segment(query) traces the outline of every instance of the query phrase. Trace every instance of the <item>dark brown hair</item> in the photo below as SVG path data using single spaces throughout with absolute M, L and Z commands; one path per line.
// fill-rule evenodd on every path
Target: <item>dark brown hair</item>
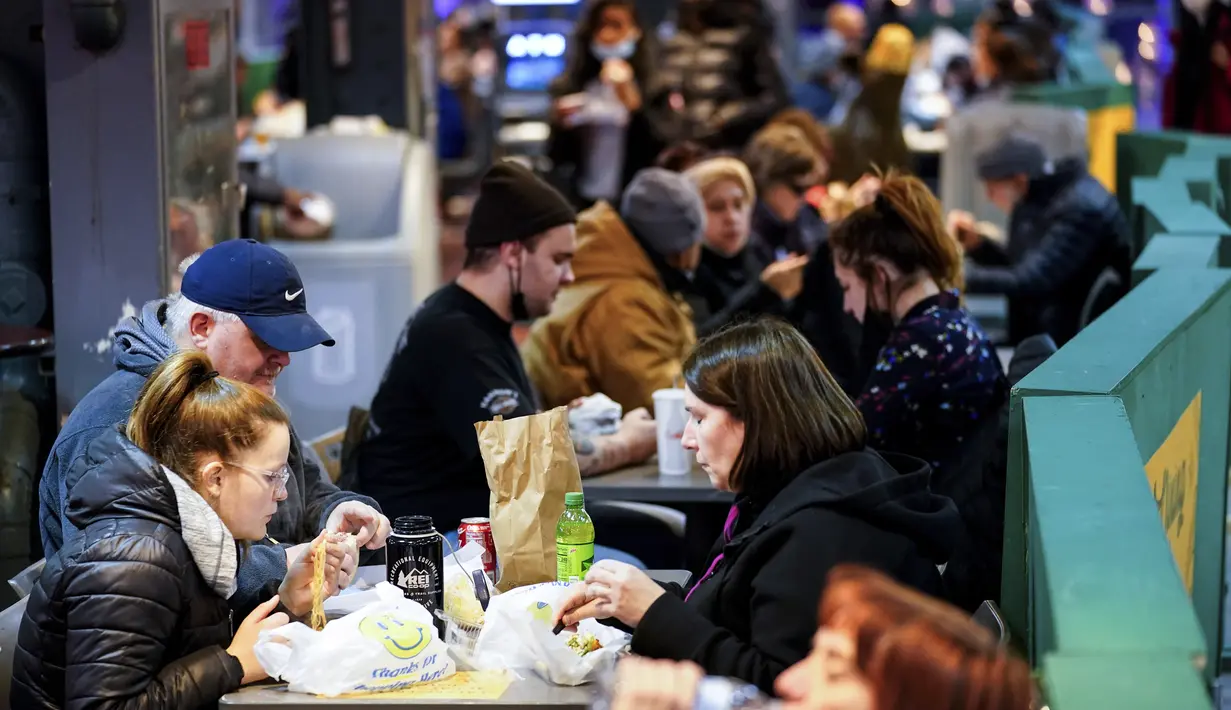
M 655 166 L 674 172 L 682 173 L 710 157 L 710 152 L 706 147 L 693 141 L 685 140 L 667 147 L 656 157 Z
M 994 636 L 956 608 L 898 584 L 879 572 L 852 565 L 841 565 L 831 570 L 820 606 L 820 626 L 849 631 L 856 642 L 856 665 L 872 689 L 875 710 L 1027 710 L 1035 705 L 1035 689 L 1028 665 L 998 644 Z
M 462 270 L 485 271 L 490 269 L 498 259 L 500 246 L 469 247 L 466 250 Z M 540 233 L 522 241 L 523 248 L 530 253 L 534 253 L 545 237 L 545 233 Z
M 218 376 L 206 354 L 199 350 L 176 352 L 162 362 L 145 383 L 137 399 L 127 424 L 126 435 L 142 450 L 200 490 L 201 482 L 196 475 L 202 456 L 212 454 L 224 459 L 232 458 L 236 453 L 257 445 L 273 423 L 289 427 L 289 419 L 285 411 L 274 399 L 251 385 Z
M 857 209 L 836 225 L 830 236 L 830 244 L 835 261 L 855 271 L 865 282 L 872 283 L 873 259 L 880 258 L 891 263 L 908 276 L 922 269 L 944 290 L 963 288 L 963 258 L 956 240 L 948 233 L 943 221 L 939 202 L 926 185 L 918 178 L 891 171 L 884 176 L 877 197 L 873 202 Z
M 825 165 L 812 142 L 800 128 L 785 123 L 769 124 L 753 136 L 743 153 L 743 160 L 752 174 L 758 190 L 763 193 L 771 186 L 778 183 L 804 190 L 812 186 L 820 177 Z
M 836 456 L 865 448 L 866 428 L 858 409 L 838 385 L 806 339 L 790 325 L 772 317 L 734 324 L 700 341 L 683 366 L 684 379 L 692 393 L 705 404 L 721 408 L 745 425 L 745 437 L 729 478 L 731 488 L 761 503 L 769 501 L 807 467 Z
M 782 110 L 770 120 L 769 125 L 789 125 L 799 129 L 809 141 L 817 155 L 824 161 L 826 168 L 833 158 L 833 145 L 827 128 L 823 125 L 807 110 L 799 107 L 793 107 Z

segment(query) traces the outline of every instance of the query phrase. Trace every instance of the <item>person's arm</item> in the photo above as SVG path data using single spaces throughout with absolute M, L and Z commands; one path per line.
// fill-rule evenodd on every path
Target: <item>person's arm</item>
M 235 592 L 228 600 L 228 604 L 237 618 L 242 619 L 247 617 L 258 605 L 276 594 L 288 568 L 287 551 L 289 545 L 282 543 L 261 543 L 253 543 L 242 555 L 237 574 L 237 587 Z
M 168 640 L 173 638 L 186 610 L 182 607 L 184 571 L 169 548 L 152 538 L 138 539 L 122 537 L 101 543 L 67 573 L 62 583 L 67 631 L 65 638 L 65 710 L 156 710 L 213 706 L 222 696 L 239 688 L 243 678 L 243 666 L 221 646 L 209 646 L 182 658 L 168 660 Z M 124 559 L 115 553 L 125 547 Z
M 681 334 L 635 290 L 613 287 L 593 305 L 589 313 L 576 330 L 574 337 L 586 359 L 586 368 L 598 390 L 622 405 L 625 411 L 652 407 L 653 391 L 673 387 L 682 375 Z M 662 299 L 671 298 L 664 293 Z
M 986 266 L 1009 266 L 1012 262 L 1005 248 L 998 242 L 987 237 L 982 237 L 976 246 L 966 250 L 966 257 L 975 264 Z
M 654 658 L 696 662 L 710 675 L 732 677 L 754 684 L 768 692 L 773 692 L 773 683 L 784 670 L 807 655 L 816 627 L 816 610 L 828 570 L 838 562 L 833 546 L 817 545 L 817 541 L 826 539 L 822 531 L 803 530 L 795 526 L 784 526 L 781 542 L 752 579 L 749 602 L 751 635 L 748 641 L 742 640 L 731 630 L 719 626 L 670 590 L 651 605 L 633 634 L 632 652 Z M 769 544 L 759 547 L 765 550 L 773 549 Z
M 638 437 L 632 432 L 623 430 L 611 435 L 584 435 L 573 438 L 576 457 L 582 477 L 589 477 L 644 462 L 656 451 L 656 441 L 654 437 Z
M 1105 230 L 1099 215 L 1089 211 L 1057 209 L 1048 211 L 1055 214 L 1055 219 L 1051 221 L 1037 247 L 1028 251 L 1013 265 L 1006 267 L 988 267 L 975 264 L 968 265 L 966 273 L 966 286 L 969 293 L 983 293 L 1000 294 L 1010 297 L 1023 296 L 1045 296 L 1053 294 L 1067 281 L 1085 267 L 1099 245 L 1099 235 Z

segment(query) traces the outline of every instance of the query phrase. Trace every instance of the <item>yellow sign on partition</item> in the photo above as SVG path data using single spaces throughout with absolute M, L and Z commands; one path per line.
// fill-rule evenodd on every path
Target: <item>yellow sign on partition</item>
M 1170 433 L 1144 467 L 1181 577 L 1190 595 L 1192 591 L 1195 544 L 1196 507 L 1201 411 L 1201 392 L 1198 392 L 1179 419 Z

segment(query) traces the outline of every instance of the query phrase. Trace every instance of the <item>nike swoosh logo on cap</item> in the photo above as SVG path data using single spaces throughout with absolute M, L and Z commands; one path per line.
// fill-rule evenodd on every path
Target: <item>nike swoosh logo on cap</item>
M 289 302 L 294 300 L 296 298 L 303 292 L 303 288 L 293 293 L 287 291 L 285 294 L 285 300 Z

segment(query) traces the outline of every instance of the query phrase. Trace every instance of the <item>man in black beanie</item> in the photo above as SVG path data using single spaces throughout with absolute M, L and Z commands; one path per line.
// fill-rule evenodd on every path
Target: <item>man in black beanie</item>
M 575 213 L 563 196 L 528 169 L 507 160 L 493 166 L 483 178 L 465 235 L 467 252 L 461 275 L 429 297 L 407 322 L 372 405 L 368 430 L 356 453 L 357 487 L 379 501 L 390 518 L 411 514 L 431 514 L 438 531 L 455 530 L 463 517 L 488 515 L 489 491 L 473 423 L 498 417 L 513 418 L 537 413 L 539 404 L 512 337 L 512 323 L 547 314 L 560 288 L 574 281 L 571 263 L 576 246 Z M 618 434 L 575 442 L 583 476 L 645 460 L 655 449 L 656 427 L 646 412 L 630 414 Z

